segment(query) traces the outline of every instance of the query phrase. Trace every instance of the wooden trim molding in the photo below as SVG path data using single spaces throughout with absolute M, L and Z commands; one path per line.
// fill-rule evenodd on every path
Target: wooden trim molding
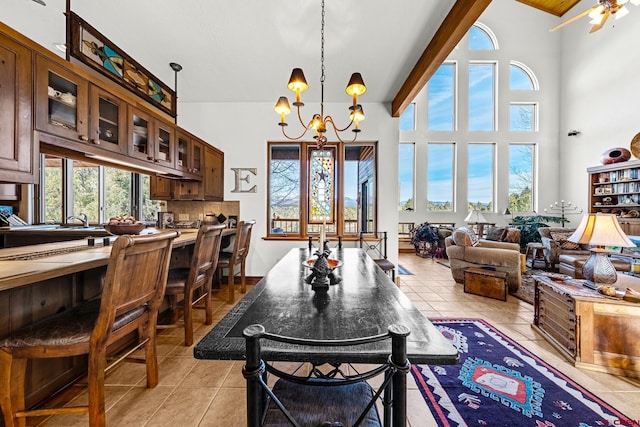
M 391 112 L 392 117 L 398 117 L 417 95 L 427 83 L 430 78 L 491 2 L 491 0 L 457 0 L 429 43 L 425 50 L 412 70 L 393 100 Z

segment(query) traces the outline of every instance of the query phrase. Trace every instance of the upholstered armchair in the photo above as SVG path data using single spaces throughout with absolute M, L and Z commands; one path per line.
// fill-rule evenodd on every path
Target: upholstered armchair
M 459 283 L 464 283 L 464 272 L 467 267 L 488 268 L 507 273 L 507 281 L 510 293 L 518 290 L 520 286 L 522 269 L 524 261 L 520 249 L 520 245 L 516 243 L 478 239 L 473 230 L 464 227 L 455 230 L 453 234 L 445 239 L 446 250 L 454 280 Z
M 588 249 L 582 247 L 576 243 L 567 240 L 575 230 L 571 228 L 553 227 L 541 227 L 537 229 L 541 237 L 541 241 L 544 247 L 544 255 L 546 258 L 549 265 L 555 269 L 559 263 L 559 259 L 560 255 L 582 256 L 588 256 L 590 253 Z

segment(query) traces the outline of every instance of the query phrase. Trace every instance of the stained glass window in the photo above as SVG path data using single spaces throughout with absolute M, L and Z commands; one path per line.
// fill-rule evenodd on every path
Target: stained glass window
M 309 218 L 308 222 L 317 224 L 325 222 L 330 223 L 334 223 L 335 170 L 335 149 L 326 148 L 320 150 L 314 149 L 310 149 L 309 178 L 310 197 L 309 200 Z

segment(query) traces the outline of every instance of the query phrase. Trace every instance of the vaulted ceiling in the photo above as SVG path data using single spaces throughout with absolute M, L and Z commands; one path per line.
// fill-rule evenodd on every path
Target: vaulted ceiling
M 310 88 L 304 95 L 308 101 L 317 101 L 320 97 L 320 0 L 191 0 L 187 2 L 171 0 L 44 0 L 45 6 L 29 0 L 2 0 L 4 22 L 49 48 L 65 41 L 65 10 L 70 3 L 71 9 L 161 80 L 173 87 L 176 76 L 169 66 L 169 62 L 178 62 L 183 68 L 177 76 L 178 98 L 184 102 L 275 102 L 278 96 L 287 94 L 286 84 L 293 67 L 303 67 Z M 492 0 L 404 0 L 400 2 L 385 0 L 326 0 L 325 59 L 325 99 L 328 103 L 345 101 L 344 89 L 351 72 L 361 72 L 369 89 L 361 102 L 392 102 L 392 115 L 397 116 L 426 83 L 432 74 L 487 7 Z M 558 15 L 572 7 L 579 0 L 516 0 L 521 3 Z

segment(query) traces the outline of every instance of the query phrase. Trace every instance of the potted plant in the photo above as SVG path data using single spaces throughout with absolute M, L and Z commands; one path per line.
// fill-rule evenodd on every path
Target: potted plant
M 521 233 L 520 245 L 522 251 L 526 250 L 527 244 L 530 242 L 541 242 L 541 238 L 538 232 L 538 228 L 543 227 L 548 227 L 547 222 L 554 223 L 569 222 L 569 219 L 553 216 L 534 215 L 530 216 L 517 216 L 513 218 L 514 227 L 520 229 Z

